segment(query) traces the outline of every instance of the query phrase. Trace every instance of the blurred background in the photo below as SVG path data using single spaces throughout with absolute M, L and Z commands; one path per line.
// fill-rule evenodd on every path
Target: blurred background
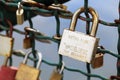
M 108 22 L 114 22 L 114 20 L 119 18 L 118 13 L 118 8 L 119 0 L 89 0 L 89 6 L 90 6 L 96 10 L 98 12 L 99 16 L 100 19 L 105 21 Z M 109 50 L 117 54 L 117 47 L 118 35 L 117 28 L 115 27 L 106 26 L 101 24 L 100 23 L 98 29 L 97 33 L 97 37 L 101 39 L 100 40 L 99 44 L 105 47 L 105 49 Z M 39 30 L 39 31 L 44 33 L 47 35 L 52 37 L 56 32 L 56 24 L 55 17 L 44 17 L 39 15 L 33 18 L 32 19 L 34 28 Z M 100 75 L 106 78 L 108 78 L 112 75 L 116 75 L 117 73 L 116 68 L 116 64 L 117 58 L 107 54 L 105 54 L 104 57 L 104 65 L 100 68 L 96 69 L 92 69 L 91 67 L 91 73 Z M 36 50 L 40 51 L 43 55 L 43 59 L 44 59 L 53 63 L 58 63 L 59 59 L 58 52 L 57 53 L 58 48 L 56 43 L 52 42 L 49 44 L 43 43 L 36 41 Z M 81 71 L 87 72 L 86 65 L 86 63 L 75 60 L 71 58 L 65 57 L 63 57 L 63 61 L 64 60 L 66 66 L 71 68 L 78 69 L 83 70 Z M 64 76 L 63 80 L 86 80 L 87 78 L 87 77 L 81 74 L 76 72 L 72 72 L 65 70 L 64 71 Z M 42 71 L 40 76 L 41 78 L 41 80 L 49 80 L 50 76 L 52 72 L 55 67 L 42 63 L 41 68 L 40 66 L 41 71 Z M 64 4 L 67 6 L 68 6 L 68 10 L 74 13 L 77 9 L 84 6 L 84 0 L 72 0 Z M 15 43 L 14 48 L 16 50 L 21 50 L 25 51 L 22 46 L 24 36 L 14 32 Z M 70 23 L 71 20 L 67 19 L 60 18 L 61 25 L 60 27 L 61 31 L 61 35 L 64 29 L 69 27 Z M 84 32 L 85 31 L 85 27 L 86 25 L 84 21 L 80 20 L 78 20 L 77 27 L 76 27 L 78 31 Z M 18 67 L 21 62 L 22 62 L 23 58 L 22 58 L 14 56 L 13 61 L 14 66 Z M 16 25 L 15 28 L 22 30 L 24 30 L 24 27 L 28 26 L 29 28 L 29 22 L 27 21 L 25 21 L 23 25 Z M 101 79 L 95 78 L 91 78 L 91 80 L 99 80 Z M 1 57 L 0 59 L 2 62 L 3 58 L 3 57 Z M 32 63 L 31 64 L 32 66 Z

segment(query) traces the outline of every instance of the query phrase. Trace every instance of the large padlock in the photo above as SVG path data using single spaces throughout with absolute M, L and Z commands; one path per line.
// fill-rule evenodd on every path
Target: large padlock
M 18 3 L 18 8 L 16 12 L 17 24 L 19 24 L 19 25 L 23 24 L 24 20 L 24 10 L 22 6 L 21 2 Z
M 92 20 L 93 22 L 90 34 L 88 35 L 85 34 L 77 31 L 75 31 L 75 29 L 77 21 L 78 18 L 81 13 L 85 12 L 85 8 L 83 7 L 79 9 L 78 9 L 74 14 L 72 18 L 70 27 L 69 29 L 65 29 L 63 33 L 63 34 L 60 45 L 58 53 L 65 56 L 71 57 L 71 58 L 85 62 L 91 63 L 91 62 L 95 56 L 95 52 L 96 53 L 99 40 L 99 39 L 95 37 L 96 35 L 97 30 L 98 26 L 98 15 L 96 11 L 92 8 L 90 7 L 89 6 L 88 11 L 92 16 Z
M 0 80 L 15 80 L 16 72 L 17 72 L 17 68 L 12 66 L 7 66 L 8 59 L 9 58 L 5 56 L 5 60 L 4 65 L 3 64 L 0 68 Z
M 12 53 L 14 41 L 14 38 L 12 38 L 13 28 L 12 24 L 7 18 L 6 21 L 8 24 L 10 28 L 9 31 L 10 32 L 6 35 L 8 36 L 1 34 L 0 35 L 0 55 L 1 55 L 5 56 L 10 57 Z
M 103 66 L 104 58 L 104 53 L 100 52 L 97 52 L 95 55 L 94 61 L 93 59 L 91 63 L 92 68 L 97 69 L 95 68 L 99 68 Z M 104 47 L 102 46 L 100 46 L 97 48 L 104 49 Z
M 28 31 L 25 30 L 25 37 L 23 41 L 23 48 L 26 49 L 33 47 L 32 46 L 32 38 L 28 35 Z
M 63 71 L 65 66 L 64 61 L 60 70 L 56 68 L 57 69 L 54 69 L 51 75 L 50 80 L 62 80 L 63 75 L 62 74 Z
M 40 75 L 40 71 L 41 72 L 39 69 L 42 59 L 42 54 L 39 52 L 37 52 L 39 58 L 38 63 L 36 67 L 37 68 L 31 67 L 33 66 L 26 65 L 27 60 L 29 55 L 31 52 L 28 52 L 25 56 L 24 60 L 23 61 L 20 65 L 17 72 L 15 79 L 16 80 L 38 80 Z

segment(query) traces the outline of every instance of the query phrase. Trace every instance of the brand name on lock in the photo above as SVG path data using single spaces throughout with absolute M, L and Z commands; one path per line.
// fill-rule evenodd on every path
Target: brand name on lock
M 97 50 L 98 43 L 99 39 L 95 37 L 96 35 L 98 24 L 98 16 L 94 9 L 90 7 L 89 6 L 88 10 L 90 14 L 91 14 L 93 18 L 93 22 L 90 34 L 88 35 L 85 34 L 77 31 L 75 31 L 76 24 L 78 17 L 81 13 L 85 11 L 85 9 L 83 8 L 78 9 L 74 14 L 72 19 L 71 24 L 69 29 L 65 29 L 63 33 L 63 34 L 60 45 L 59 50 L 59 52 L 58 50 L 59 54 L 73 58 L 81 61 L 91 63 L 91 62 L 93 59 Z

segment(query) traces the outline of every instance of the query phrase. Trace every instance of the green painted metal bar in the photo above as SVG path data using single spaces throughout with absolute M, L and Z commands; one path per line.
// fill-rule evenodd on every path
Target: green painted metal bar
M 35 38 L 33 33 L 30 33 L 30 37 L 32 37 L 31 44 L 32 42 L 32 53 L 34 58 L 36 59 L 37 58 L 36 54 L 35 45 Z M 33 23 L 31 19 L 32 18 L 28 18 L 30 17 L 30 12 L 28 10 L 28 14 L 27 14 L 30 27 L 33 28 Z M 34 67 L 38 66 L 37 65 L 37 61 L 34 61 Z
M 117 47 L 118 51 L 118 55 L 120 55 L 120 23 L 118 26 L 118 43 Z M 117 76 L 120 76 L 120 56 L 117 61 Z
M 85 13 L 86 18 L 90 18 L 89 14 L 88 13 L 88 0 L 84 0 L 84 6 L 85 10 L 84 15 Z M 89 31 L 90 27 L 90 21 L 86 21 L 86 34 L 89 34 L 90 29 Z M 90 74 L 91 73 L 90 64 L 88 63 L 86 63 L 87 74 L 88 72 Z M 91 80 L 91 77 L 89 76 L 87 76 L 87 80 Z
M 56 36 L 58 36 L 59 38 L 60 34 L 60 23 L 59 14 L 57 13 L 60 13 L 56 10 L 54 13 L 56 22 Z
M 30 24 L 30 27 L 33 28 L 33 24 L 31 19 L 30 16 L 31 11 L 39 12 L 41 13 L 54 15 L 56 20 L 57 26 L 56 31 L 57 35 L 60 35 L 59 30 L 60 32 L 60 22 L 59 17 L 68 19 L 72 19 L 71 18 L 73 14 L 74 13 L 68 12 L 64 12 L 57 10 L 51 10 L 45 9 L 34 7 L 29 7 L 23 6 L 23 9 L 28 12 L 27 17 Z M 117 58 L 118 58 L 117 67 L 117 75 L 120 76 L 120 54 L 119 56 L 120 52 L 120 24 L 116 23 L 111 23 L 100 20 L 99 19 L 99 23 L 100 23 L 104 25 L 109 26 L 118 27 L 118 32 L 119 36 L 118 41 L 118 47 L 117 45 L 118 50 L 118 54 L 116 54 L 110 51 L 102 49 L 99 49 L 100 52 L 105 52 L 103 53 L 111 55 L 113 56 Z M 60 41 L 55 39 L 51 37 L 46 36 L 42 36 L 34 33 L 35 32 L 31 32 L 31 36 L 33 37 L 32 43 L 32 47 L 33 55 L 34 58 L 29 57 L 29 59 L 33 60 L 35 63 L 36 66 L 37 58 L 35 54 L 35 38 L 43 39 L 47 39 L 57 43 L 58 44 L 58 48 L 59 46 Z M 72 69 L 65 66 L 65 69 L 69 71 L 78 72 L 88 77 L 87 80 L 90 80 L 90 77 L 93 77 L 98 78 L 102 80 L 108 80 L 108 79 L 103 77 L 99 75 L 93 74 L 91 74 L 90 67 L 89 63 L 88 65 L 87 63 L 87 70 L 88 72 L 86 73 L 80 70 L 76 69 Z M 87 22 L 87 26 L 89 26 L 88 22 L 89 23 L 92 22 L 92 19 L 90 19 L 87 11 L 88 5 L 88 0 L 85 0 L 84 5 L 86 9 L 85 14 L 87 18 L 85 18 L 81 16 L 78 18 L 80 19 Z M 1 0 L 0 3 L 0 5 L 3 5 L 8 6 L 13 8 L 17 8 L 17 0 L 16 3 L 12 2 L 6 2 L 5 0 Z M 62 59 L 62 55 L 59 55 L 59 64 L 51 63 L 47 61 L 43 60 L 42 61 L 42 62 L 47 64 L 51 66 L 56 66 L 61 67 L 63 58 Z M 13 29 L 14 31 L 24 35 L 26 34 L 22 31 L 16 30 L 18 29 Z M 10 30 L 9 29 L 8 27 L 3 27 L 3 25 L 0 25 L 0 29 L 6 30 Z M 17 56 L 23 57 L 25 55 L 15 54 Z M 0 15 L 3 21 L 3 17 L 4 18 L 2 13 L 0 13 Z M 56 0 L 54 0 L 56 5 L 57 3 L 58 5 L 58 1 Z M 119 11 L 120 9 L 120 0 L 119 2 Z M 120 19 L 120 15 L 119 16 L 119 21 Z M 120 14 L 120 10 L 119 13 Z M 88 31 L 87 33 L 89 33 Z

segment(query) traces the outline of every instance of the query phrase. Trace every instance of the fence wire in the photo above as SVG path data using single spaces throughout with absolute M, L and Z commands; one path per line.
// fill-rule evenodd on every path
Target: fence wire
M 30 60 L 34 61 L 34 66 L 36 66 L 36 62 L 38 61 L 37 56 L 35 54 L 35 39 L 38 40 L 44 40 L 49 41 L 49 40 L 54 42 L 58 44 L 58 48 L 59 47 L 60 41 L 60 36 L 61 38 L 60 31 L 60 18 L 69 19 L 71 19 L 73 15 L 74 14 L 70 11 L 62 9 L 56 8 L 58 9 L 50 8 L 49 8 L 43 5 L 40 5 L 34 4 L 34 6 L 32 6 L 33 4 L 28 6 L 24 5 L 26 6 L 23 5 L 23 8 L 26 12 L 27 10 L 27 20 L 29 21 L 30 27 L 32 29 L 34 29 L 33 24 L 32 22 L 30 13 L 34 11 L 35 14 L 37 15 L 46 16 L 44 17 L 49 16 L 54 16 L 56 21 L 56 33 L 55 37 L 52 37 L 44 35 L 40 32 L 35 33 L 37 32 L 31 30 L 30 32 L 29 30 L 30 34 L 29 34 L 32 38 L 32 49 L 33 57 L 29 57 Z M 99 20 L 99 24 L 102 24 L 109 27 L 114 27 L 118 28 L 118 32 L 119 36 L 118 41 L 118 45 L 117 50 L 118 48 L 118 54 L 112 52 L 108 50 L 103 49 L 99 49 L 98 47 L 98 52 L 101 52 L 105 54 L 108 54 L 118 59 L 117 62 L 118 66 L 117 64 L 117 76 L 112 76 L 111 79 L 116 79 L 120 80 L 119 75 L 120 77 L 120 64 L 119 66 L 120 62 L 120 10 L 119 12 L 120 8 L 120 0 L 119 2 L 118 10 L 119 14 L 119 19 L 115 20 L 115 22 L 108 22 L 101 20 Z M 9 28 L 5 22 L 4 21 L 4 10 L 2 10 L 5 6 L 11 8 L 15 8 L 16 10 L 18 6 L 18 2 L 17 0 L 13 0 L 9 2 L 7 2 L 4 0 L 0 0 L 0 8 L 1 6 L 0 15 L 0 30 L 5 30 L 5 31 L 9 30 Z M 106 78 L 97 74 L 92 74 L 90 68 L 90 64 L 86 63 L 87 72 L 83 72 L 82 70 L 70 68 L 66 66 L 65 65 L 65 69 L 72 72 L 76 72 L 82 74 L 87 77 L 87 80 L 90 80 L 92 76 L 93 77 L 98 78 L 102 80 L 110 80 L 110 78 Z M 86 17 L 80 16 L 79 15 L 79 19 L 84 20 L 82 21 L 86 21 L 86 34 L 89 34 L 89 30 L 90 22 L 92 22 L 92 19 L 90 18 L 87 10 L 89 2 L 87 1 L 89 0 L 84 0 L 85 13 Z M 61 55 L 59 55 L 59 63 L 55 63 L 48 61 L 47 61 L 43 59 L 42 62 L 50 66 L 57 66 L 59 69 L 62 65 L 62 63 L 63 59 Z M 25 55 L 25 53 L 20 52 L 22 51 L 17 51 L 13 50 L 13 54 L 19 57 L 24 57 Z M 25 35 L 25 32 L 23 31 L 21 31 L 15 28 L 13 28 L 13 31 L 18 33 L 22 35 Z M 59 4 L 59 1 L 55 0 L 54 0 L 55 4 Z M 58 38 L 55 38 L 56 37 Z M 12 61 L 11 62 L 12 64 Z

